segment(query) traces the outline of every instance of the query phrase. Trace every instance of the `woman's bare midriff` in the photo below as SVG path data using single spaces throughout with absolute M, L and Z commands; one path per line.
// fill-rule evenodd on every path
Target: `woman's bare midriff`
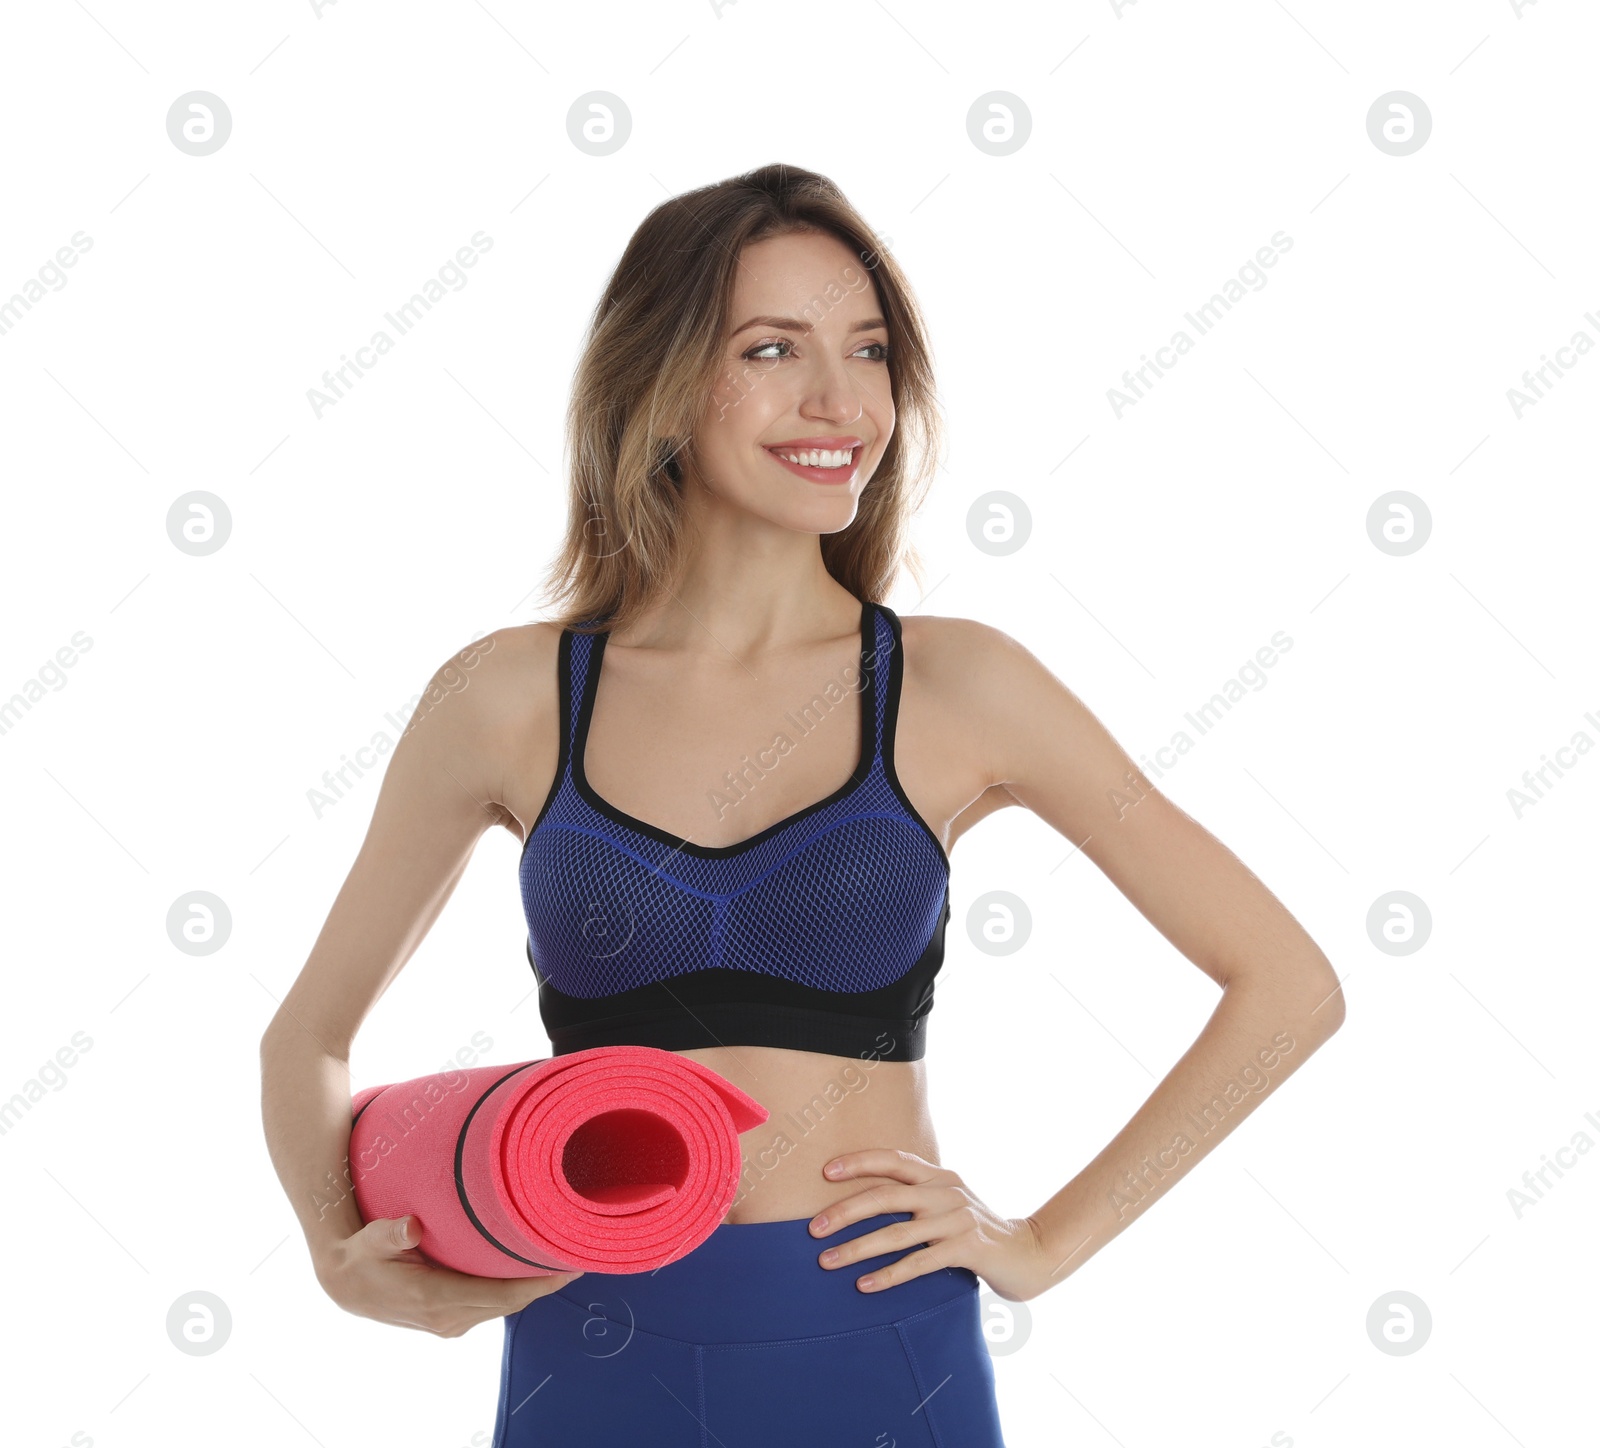
M 767 1122 L 740 1135 L 742 1173 L 738 1189 L 724 1222 L 732 1224 L 807 1218 L 851 1195 L 897 1184 L 879 1174 L 838 1181 L 822 1176 L 823 1165 L 843 1153 L 873 1148 L 904 1149 L 937 1164 L 937 1143 L 927 1107 L 925 1061 L 889 1061 L 765 1047 L 733 1046 L 685 1050 L 675 1053 L 704 1064 L 763 1105 L 770 1114 Z M 885 1204 L 875 1210 L 901 1210 Z

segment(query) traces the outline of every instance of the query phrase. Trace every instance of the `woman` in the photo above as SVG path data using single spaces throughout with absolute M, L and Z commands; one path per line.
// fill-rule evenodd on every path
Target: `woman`
M 1221 844 L 1153 789 L 1089 711 L 1030 653 L 998 629 L 958 618 L 900 618 L 885 606 L 939 432 L 929 351 L 907 280 L 832 182 L 794 167 L 770 166 L 663 203 L 632 237 L 597 308 L 570 405 L 571 507 L 552 621 L 501 629 L 434 677 L 433 704 L 394 751 L 364 846 L 303 971 L 263 1039 L 265 1113 L 273 1159 L 304 1223 L 320 1283 L 348 1311 L 452 1337 L 496 1315 L 506 1327 L 495 1444 L 994 1444 L 1003 1442 L 977 1300 L 979 1277 L 1001 1298 L 1026 1301 L 1063 1280 L 1249 1113 L 1227 1090 L 1244 1068 L 1280 1080 L 1338 1026 L 1343 1003 L 1329 962 L 1264 886 Z M 444 1271 L 418 1259 L 413 1219 L 361 1223 L 347 1192 L 313 1212 L 308 1184 L 344 1178 L 352 1036 L 441 911 L 483 831 L 500 822 L 524 839 L 520 876 L 542 1018 L 557 1054 L 598 1045 L 647 1044 L 696 1058 L 762 1102 L 771 1119 L 741 1138 L 744 1172 L 732 1209 L 706 1242 L 655 1272 L 493 1280 Z M 942 1163 L 926 1104 L 925 1031 L 949 913 L 949 850 L 982 817 L 1014 804 L 1030 808 L 1082 849 L 1181 951 L 1226 989 L 1201 1037 L 1100 1156 L 1032 1215 L 1003 1216 Z M 1227 1114 L 1209 1134 L 1185 1124 L 1211 1103 Z

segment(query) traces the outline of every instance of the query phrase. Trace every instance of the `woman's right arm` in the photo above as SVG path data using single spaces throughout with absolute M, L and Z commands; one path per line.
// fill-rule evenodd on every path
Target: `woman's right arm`
M 491 633 L 438 668 L 388 763 L 363 844 L 301 971 L 260 1039 L 263 1119 L 269 1154 L 305 1236 L 318 1281 L 339 1305 L 356 1314 L 453 1338 L 481 1321 L 510 1314 L 581 1273 L 501 1280 L 458 1273 L 423 1261 L 415 1249 L 419 1232 L 413 1217 L 363 1223 L 350 1186 L 348 1152 L 351 1121 L 350 1049 L 357 1030 L 431 928 L 464 872 L 479 838 L 492 824 L 515 821 L 503 804 L 505 771 L 523 764 L 554 769 L 558 731 L 554 660 L 557 631 L 546 624 Z

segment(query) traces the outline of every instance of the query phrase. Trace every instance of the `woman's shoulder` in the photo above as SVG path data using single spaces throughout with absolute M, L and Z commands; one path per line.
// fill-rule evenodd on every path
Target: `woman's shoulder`
M 536 620 L 517 625 L 508 625 L 484 635 L 483 642 L 493 641 L 493 647 L 502 650 L 502 659 L 515 658 L 524 660 L 543 657 L 554 660 L 563 631 L 562 625 L 552 620 Z
M 439 663 L 422 694 L 412 722 L 433 713 L 447 720 L 446 728 L 485 745 L 502 735 L 514 737 L 539 728 L 545 720 L 554 725 L 559 713 L 558 653 L 562 629 L 551 621 L 538 621 L 506 626 L 475 637 Z
M 464 691 L 473 683 L 504 685 L 522 675 L 530 665 L 556 660 L 562 631 L 559 625 L 550 621 L 541 620 L 517 625 L 508 625 L 477 636 L 439 664 L 435 678 L 459 680 L 459 690 Z
M 905 668 L 932 683 L 938 681 L 964 681 L 967 690 L 980 680 L 1002 674 L 1027 650 L 1004 630 L 976 619 L 957 616 L 914 614 L 899 617 Z
M 489 666 L 484 672 L 484 682 L 502 708 L 523 713 L 530 708 L 555 715 L 558 697 L 558 662 L 563 629 L 559 623 L 551 620 L 536 620 L 493 630 L 477 642 L 485 648 Z

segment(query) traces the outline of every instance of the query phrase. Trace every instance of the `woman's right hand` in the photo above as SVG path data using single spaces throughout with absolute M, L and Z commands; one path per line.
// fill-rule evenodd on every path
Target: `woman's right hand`
M 330 1297 L 346 1311 L 382 1322 L 427 1331 L 443 1337 L 458 1337 L 480 1322 L 518 1312 L 530 1302 L 553 1292 L 584 1273 L 573 1271 L 526 1278 L 503 1279 L 475 1276 L 440 1267 L 424 1260 L 416 1248 L 421 1235 L 414 1216 L 373 1219 L 352 1236 L 336 1242 L 313 1259 L 318 1281 Z

